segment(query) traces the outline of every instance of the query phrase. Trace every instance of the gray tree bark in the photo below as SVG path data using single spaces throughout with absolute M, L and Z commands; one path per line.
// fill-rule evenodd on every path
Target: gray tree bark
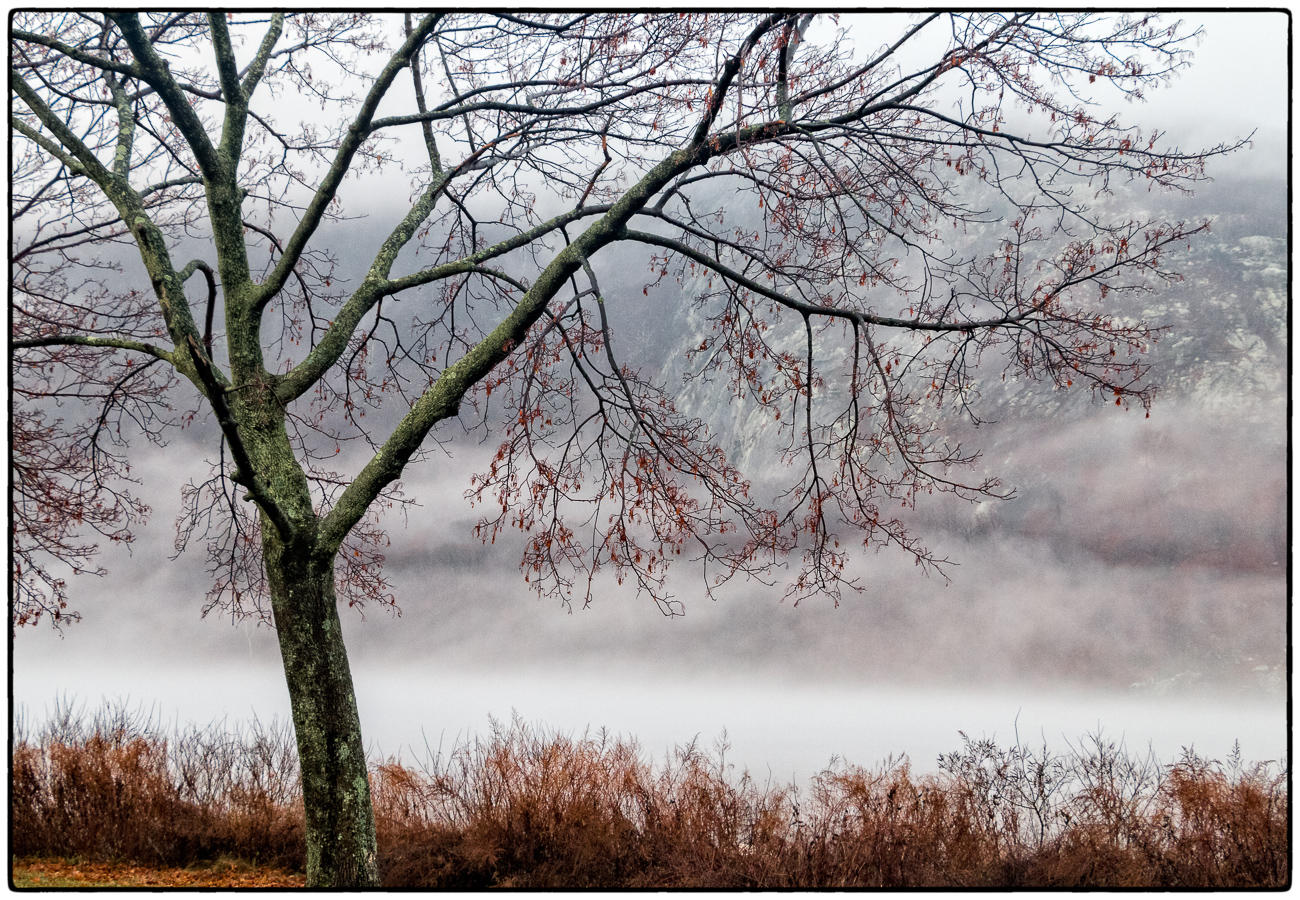
M 299 758 L 305 811 L 307 887 L 360 888 L 378 886 L 376 835 L 358 710 L 336 602 L 332 558 L 321 556 L 299 542 L 287 544 L 268 528 L 264 542 L 274 619 L 290 698 Z

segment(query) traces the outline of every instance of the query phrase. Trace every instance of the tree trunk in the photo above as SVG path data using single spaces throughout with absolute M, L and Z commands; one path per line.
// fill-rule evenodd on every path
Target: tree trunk
M 305 814 L 307 888 L 360 888 L 378 886 L 375 827 L 359 718 L 335 597 L 332 559 L 322 562 L 311 552 L 284 546 L 273 537 L 263 543 L 274 616 L 290 698 L 299 755 Z

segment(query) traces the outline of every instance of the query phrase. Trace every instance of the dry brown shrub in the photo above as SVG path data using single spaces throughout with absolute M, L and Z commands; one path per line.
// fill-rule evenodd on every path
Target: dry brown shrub
M 444 889 L 490 887 L 555 888 L 1256 887 L 1289 885 L 1289 806 L 1285 766 L 1209 760 L 1188 752 L 1170 766 L 1097 735 L 1065 753 L 963 737 L 962 749 L 941 756 L 937 773 L 917 776 L 904 758 L 869 769 L 835 762 L 806 786 L 761 784 L 727 763 L 725 741 L 709 752 L 692 742 L 653 764 L 634 743 L 601 733 L 573 736 L 546 732 L 516 720 L 414 767 L 392 759 L 371 769 L 384 885 Z M 116 707 L 85 721 L 66 709 L 33 736 L 19 722 L 15 734 L 12 776 L 12 852 L 19 855 L 186 865 L 226 855 L 289 868 L 302 865 L 301 803 L 293 742 L 287 729 L 274 726 L 232 730 L 218 724 L 164 736 L 156 723 Z
M 84 722 L 79 712 L 65 703 L 34 736 L 27 733 L 22 721 L 16 722 L 11 786 L 12 854 L 24 856 L 74 856 L 90 860 L 121 860 L 182 865 L 227 855 L 280 865 L 297 865 L 303 853 L 300 804 L 296 810 L 297 779 L 292 740 L 284 729 L 263 729 L 255 723 L 251 730 L 230 732 L 216 725 L 167 737 L 153 719 L 120 706 L 110 707 Z

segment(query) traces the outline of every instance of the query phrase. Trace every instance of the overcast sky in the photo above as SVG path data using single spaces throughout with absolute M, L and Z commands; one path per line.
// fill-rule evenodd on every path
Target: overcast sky
M 861 564 L 873 590 L 838 609 L 813 602 L 792 610 L 773 592 L 751 586 L 732 591 L 718 604 L 695 602 L 682 619 L 665 619 L 646 601 L 619 595 L 571 615 L 525 591 L 514 547 L 484 549 L 468 534 L 474 515 L 461 498 L 474 457 L 467 448 L 459 458 L 413 472 L 405 481 L 422 505 L 393 537 L 390 566 L 405 614 L 344 615 L 366 730 L 388 736 L 387 750 L 411 733 L 389 728 L 395 697 L 420 697 L 409 708 L 435 732 L 448 720 L 471 729 L 507 704 L 599 726 L 620 707 L 638 707 L 626 728 L 689 739 L 694 731 L 739 730 L 770 714 L 775 693 L 821 687 L 835 702 L 813 708 L 806 694 L 786 694 L 790 715 L 847 719 L 845 705 L 898 700 L 879 715 L 927 719 L 925 740 L 897 723 L 901 751 L 954 746 L 957 728 L 970 727 L 951 698 L 983 685 L 999 699 L 994 718 L 1065 689 L 1109 692 L 1123 700 L 1108 708 L 1124 728 L 1189 727 L 1196 714 L 1160 726 L 1153 711 L 1170 695 L 1154 682 L 1201 677 L 1199 697 L 1217 695 L 1206 674 L 1232 684 L 1214 709 L 1263 709 L 1230 727 L 1259 731 L 1263 754 L 1286 723 L 1275 667 L 1284 663 L 1285 559 L 1246 568 L 1117 563 L 1103 552 L 1064 557 L 1050 541 L 1005 540 L 997 531 L 939 529 L 941 548 L 962 563 L 949 587 L 923 578 L 900 556 L 871 556 Z M 265 627 L 198 615 L 206 587 L 197 552 L 169 562 L 180 480 L 205 474 L 191 459 L 148 448 L 137 459 L 156 512 L 129 554 L 116 548 L 103 554 L 110 576 L 76 582 L 70 596 L 85 618 L 58 636 L 45 627 L 21 631 L 12 642 L 13 699 L 39 711 L 61 689 L 93 704 L 104 694 L 162 705 L 165 716 L 270 715 L 285 709 L 273 635 Z M 1176 402 L 1149 423 L 1114 417 L 1027 429 L 995 446 L 997 461 L 1032 482 L 1036 465 L 1060 464 L 1081 480 L 1107 478 L 1096 458 L 1125 459 L 1146 473 L 1122 496 L 1088 488 L 1096 517 L 1126 520 L 1135 495 L 1153 516 L 1187 514 L 1187 492 L 1202 497 L 1233 540 L 1254 525 L 1231 511 L 1246 498 L 1271 527 L 1286 513 L 1275 500 L 1285 486 L 1285 405 L 1269 401 L 1245 414 L 1210 410 L 1189 400 Z M 1257 134 L 1257 147 L 1219 165 L 1280 180 L 1285 172 L 1287 18 L 1280 14 L 1214 13 L 1185 17 L 1206 27 L 1194 66 L 1129 117 L 1168 129 L 1185 146 Z M 851 743 L 824 750 L 870 756 L 880 745 Z M 1074 736 L 1098 724 L 1091 707 L 1081 706 Z M 1229 455 L 1247 464 L 1229 479 L 1220 467 Z M 1160 622 L 1140 612 L 1143 603 L 1164 604 Z M 1274 530 L 1248 536 L 1251 548 L 1273 540 Z M 689 571 L 677 583 L 688 596 Z

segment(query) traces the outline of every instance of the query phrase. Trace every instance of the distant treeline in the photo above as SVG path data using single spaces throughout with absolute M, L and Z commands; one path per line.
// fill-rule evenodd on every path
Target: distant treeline
M 371 766 L 384 884 L 391 887 L 642 888 L 1054 887 L 1275 888 L 1289 885 L 1287 772 L 1279 765 L 1206 760 L 1189 752 L 1167 765 L 1094 735 L 1066 754 L 962 737 L 961 749 L 941 757 L 936 774 L 914 774 L 904 759 L 867 769 L 836 762 L 804 788 L 761 783 L 725 763 L 725 748 L 681 747 L 666 761 L 653 764 L 635 744 L 598 734 L 575 737 L 542 732 L 517 721 L 413 767 L 391 760 Z M 300 870 L 304 852 L 295 755 L 290 730 L 281 726 L 191 729 L 168 734 L 144 717 L 115 706 L 89 718 L 65 711 L 35 731 L 16 724 L 12 774 L 11 855 L 185 865 L 224 856 Z

